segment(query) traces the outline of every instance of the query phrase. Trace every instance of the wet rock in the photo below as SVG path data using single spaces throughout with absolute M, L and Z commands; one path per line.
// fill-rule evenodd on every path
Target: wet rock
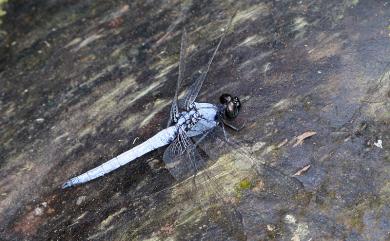
M 389 221 L 389 128 L 388 113 L 390 45 L 388 24 L 390 5 L 380 1 L 331 0 L 281 1 L 183 1 L 133 1 L 127 5 L 120 1 L 8 1 L 7 13 L 0 30 L 5 48 L 0 47 L 0 126 L 0 240 L 148 240 L 157 239 L 201 240 L 247 240 L 388 240 Z M 59 183 L 98 165 L 140 143 L 165 127 L 177 79 L 180 42 L 183 26 L 187 29 L 189 42 L 187 65 L 180 97 L 192 83 L 192 76 L 204 69 L 226 22 L 237 11 L 233 24 L 214 59 L 198 100 L 216 103 L 221 93 L 233 93 L 243 99 L 238 122 L 245 123 L 245 128 L 231 135 L 245 141 L 242 148 L 250 153 L 252 159 L 239 158 L 230 162 L 226 161 L 233 151 L 211 158 L 209 168 L 200 170 L 197 177 L 179 183 L 166 171 L 160 171 L 163 149 L 148 154 L 93 182 L 67 190 L 58 190 Z M 315 136 L 302 136 L 299 146 L 293 147 L 297 140 L 292 138 L 310 130 L 317 132 Z M 238 211 L 235 219 L 228 215 L 227 209 Z M 213 156 L 203 148 L 201 156 Z M 248 169 L 257 171 L 255 176 L 249 175 Z M 299 170 L 301 175 L 292 177 Z

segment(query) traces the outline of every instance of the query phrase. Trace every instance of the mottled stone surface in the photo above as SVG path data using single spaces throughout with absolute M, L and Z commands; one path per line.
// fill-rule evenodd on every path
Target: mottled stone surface
M 0 240 L 332 240 L 390 240 L 390 164 L 389 143 L 390 101 L 390 3 L 385 0 L 306 0 L 298 1 L 276 0 L 252 1 L 73 1 L 10 1 L 1 29 L 0 50 Z M 282 177 L 268 168 L 258 168 L 255 175 L 245 161 L 226 152 L 207 170 L 200 173 L 197 189 L 192 180 L 176 183 L 161 161 L 163 150 L 151 153 L 103 178 L 69 190 L 60 190 L 61 183 L 146 140 L 166 125 L 169 107 L 176 83 L 181 29 L 186 26 L 189 38 L 188 78 L 205 65 L 228 19 L 236 10 L 237 14 L 216 58 L 200 96 L 201 101 L 216 102 L 221 93 L 229 92 L 242 97 L 244 106 L 238 122 L 246 125 L 241 132 L 232 134 L 254 158 L 255 164 L 264 162 L 287 175 Z M 295 138 L 308 131 L 317 133 L 297 145 Z M 299 176 L 291 177 L 306 166 Z

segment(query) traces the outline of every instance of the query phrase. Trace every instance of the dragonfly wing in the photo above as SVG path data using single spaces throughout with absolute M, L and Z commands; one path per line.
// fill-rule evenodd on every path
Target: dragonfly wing
M 188 177 L 194 175 L 197 171 L 197 170 L 201 169 L 204 164 L 205 163 L 197 162 L 196 155 L 196 146 L 194 143 L 187 135 L 184 131 L 180 129 L 176 138 L 167 148 L 164 153 L 163 158 L 166 167 L 174 178 L 179 181 L 183 180 Z
M 184 108 L 188 110 L 189 108 L 190 110 L 191 106 L 195 100 L 198 95 L 200 90 L 207 75 L 207 72 L 202 72 L 196 79 L 195 81 L 190 87 L 184 99 Z
M 235 14 L 230 18 L 230 19 L 228 24 L 222 36 L 219 41 L 217 46 L 214 51 L 209 61 L 205 71 L 200 74 L 201 75 L 197 77 L 195 81 L 191 86 L 187 94 L 184 99 L 185 108 L 188 110 L 191 106 L 197 97 L 206 77 L 211 65 L 218 50 L 230 27 Z
M 232 238 L 235 240 L 245 240 L 242 216 L 240 212 L 237 208 L 237 194 L 232 186 L 235 183 L 226 183 L 225 180 L 230 179 L 229 174 L 225 169 L 215 164 L 204 152 L 198 148 L 193 150 L 190 157 L 192 162 L 203 164 L 196 171 L 196 173 L 188 181 L 192 183 L 192 199 L 207 215 L 207 219 L 212 223 L 215 228 L 220 230 L 226 236 L 223 240 L 228 237 Z M 195 145 L 197 145 L 208 138 L 204 138 L 201 135 Z
M 210 134 L 211 138 L 206 139 L 206 141 L 200 145 L 201 149 L 206 152 L 211 159 L 217 159 L 223 156 L 229 156 L 233 161 L 232 165 L 241 172 L 249 172 L 253 171 L 256 173 L 248 174 L 248 178 L 250 176 L 254 177 L 253 182 L 259 181 L 261 179 L 267 182 L 281 193 L 292 194 L 296 194 L 298 191 L 303 189 L 302 183 L 296 178 L 286 174 L 276 168 L 269 165 L 262 160 L 254 157 L 252 155 L 244 143 L 235 139 L 231 136 L 222 128 L 219 126 L 214 129 L 212 134 Z
M 230 188 L 226 188 L 219 183 L 219 179 L 227 177 L 224 172 L 218 167 L 213 166 L 213 163 L 209 161 L 208 157 L 196 147 L 207 138 L 212 131 L 210 131 L 196 137 L 196 142 L 189 140 L 184 141 L 177 138 L 166 150 L 163 158 L 167 168 L 179 183 L 180 188 L 177 189 L 184 191 L 185 195 L 190 195 L 190 198 L 197 208 L 201 208 L 202 212 L 206 213 L 209 220 L 225 234 L 231 237 L 235 237 L 240 241 L 244 236 L 242 218 L 240 213 L 236 207 L 234 200 L 234 191 Z M 187 142 L 191 141 L 189 145 L 183 143 Z M 185 148 L 182 146 L 188 146 Z
M 203 84 L 205 79 L 206 79 L 208 71 L 209 71 L 211 64 L 218 50 L 220 45 L 222 42 L 223 38 L 221 38 L 218 44 L 213 53 L 213 54 L 208 63 L 206 70 L 199 75 L 196 79 L 194 83 L 190 86 L 189 91 L 188 90 L 186 97 L 185 95 L 184 101 L 185 107 L 187 110 L 191 108 L 191 106 L 195 100 L 198 95 Z
M 185 72 L 186 57 L 187 51 L 187 34 L 185 29 L 183 29 L 183 33 L 182 35 L 180 53 L 179 72 L 177 82 L 174 98 L 172 102 L 169 118 L 167 125 L 168 127 L 173 123 L 171 122 L 176 121 L 176 119 L 179 113 L 178 104 L 178 96 L 181 85 Z

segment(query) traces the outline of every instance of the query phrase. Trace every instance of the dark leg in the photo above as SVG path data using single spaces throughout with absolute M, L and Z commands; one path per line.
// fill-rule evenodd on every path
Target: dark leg
M 235 126 L 229 123 L 222 119 L 222 123 L 226 126 L 237 132 L 238 132 L 244 128 L 244 126 L 238 127 Z

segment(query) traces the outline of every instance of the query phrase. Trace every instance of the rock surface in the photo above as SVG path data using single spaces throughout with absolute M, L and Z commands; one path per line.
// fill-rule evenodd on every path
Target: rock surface
M 390 240 L 390 163 L 389 144 L 390 100 L 390 4 L 384 0 L 306 0 L 298 1 L 276 0 L 252 1 L 72 1 L 10 1 L 1 29 L 0 42 L 0 240 L 322 240 Z M 263 161 L 287 176 L 278 175 L 265 168 L 256 168 L 258 176 L 250 174 L 244 160 L 234 161 L 227 155 L 221 156 L 209 170 L 213 177 L 195 188 L 192 181 L 177 184 L 165 168 L 150 168 L 149 159 L 162 160 L 163 150 L 151 153 L 96 181 L 67 190 L 59 189 L 63 182 L 146 140 L 166 125 L 169 107 L 176 84 L 181 28 L 186 27 L 189 39 L 188 78 L 205 65 L 228 19 L 236 12 L 233 24 L 216 57 L 200 96 L 201 101 L 215 102 L 224 91 L 243 98 L 243 109 L 238 121 L 245 124 L 245 129 L 231 135 L 247 144 L 256 165 Z

